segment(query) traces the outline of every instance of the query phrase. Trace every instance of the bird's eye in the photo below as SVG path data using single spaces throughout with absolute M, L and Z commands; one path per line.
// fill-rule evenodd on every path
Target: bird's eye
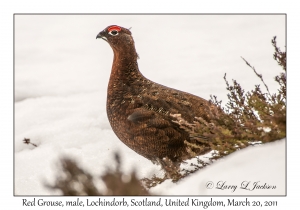
M 116 30 L 111 30 L 113 31 L 109 31 L 109 34 L 114 36 L 118 35 L 118 31 Z

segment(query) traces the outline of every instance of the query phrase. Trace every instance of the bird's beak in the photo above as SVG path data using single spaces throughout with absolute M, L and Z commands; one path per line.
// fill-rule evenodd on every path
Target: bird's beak
M 96 39 L 100 38 L 106 41 L 108 41 L 106 37 L 105 36 L 103 31 L 101 31 L 96 37 Z

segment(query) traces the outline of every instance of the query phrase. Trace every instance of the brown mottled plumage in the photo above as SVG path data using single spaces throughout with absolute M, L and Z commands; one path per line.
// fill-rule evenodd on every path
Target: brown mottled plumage
M 188 122 L 193 123 L 195 117 L 201 117 L 209 122 L 212 111 L 216 107 L 204 99 L 194 95 L 161 85 L 151 81 L 143 76 L 139 70 L 137 61 L 138 55 L 135 49 L 134 41 L 129 30 L 119 26 L 113 25 L 106 28 L 98 34 L 96 38 L 101 38 L 108 42 L 113 50 L 114 56 L 107 94 L 107 113 L 111 126 L 118 138 L 137 153 L 155 162 L 159 162 L 165 158 L 167 158 L 177 163 L 190 157 L 185 141 L 200 145 L 192 149 L 195 154 L 202 154 L 210 150 L 209 146 L 199 142 L 194 139 L 174 121 L 174 114 L 180 116 Z

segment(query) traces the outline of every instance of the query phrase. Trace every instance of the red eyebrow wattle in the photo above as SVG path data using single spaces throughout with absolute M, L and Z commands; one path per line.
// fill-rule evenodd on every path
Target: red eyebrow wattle
M 112 26 L 108 28 L 108 32 L 113 31 L 111 30 L 121 31 L 121 28 L 118 26 Z

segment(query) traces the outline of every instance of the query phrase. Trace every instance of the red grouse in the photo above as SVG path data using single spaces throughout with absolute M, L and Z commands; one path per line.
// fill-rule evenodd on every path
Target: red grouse
M 116 25 L 110 25 L 98 34 L 96 38 L 104 39 L 112 48 L 114 55 L 112 67 L 107 94 L 107 113 L 109 121 L 113 130 L 120 140 L 136 152 L 154 162 L 163 163 L 166 157 L 174 163 L 178 163 L 190 157 L 187 145 L 190 143 L 200 146 L 192 148 L 194 154 L 202 154 L 210 150 L 209 144 L 200 143 L 174 121 L 174 115 L 179 116 L 188 122 L 193 123 L 195 117 L 201 117 L 209 122 L 212 111 L 216 107 L 206 100 L 191 94 L 164 86 L 151 81 L 143 76 L 139 70 L 137 61 L 138 57 L 130 30 Z

